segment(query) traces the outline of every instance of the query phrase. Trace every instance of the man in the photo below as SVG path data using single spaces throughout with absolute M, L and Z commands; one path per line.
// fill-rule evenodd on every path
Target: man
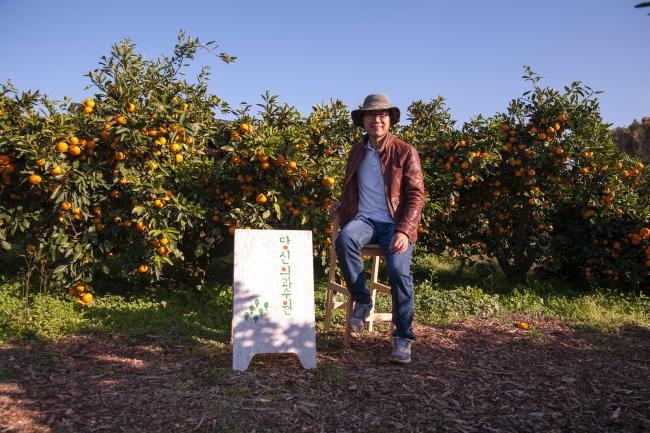
M 354 302 L 354 308 L 348 323 L 350 329 L 357 332 L 364 330 L 364 322 L 373 306 L 367 285 L 360 252 L 362 247 L 369 243 L 379 243 L 385 255 L 391 288 L 394 331 L 393 351 L 389 360 L 400 363 L 411 363 L 411 341 L 415 339 L 412 327 L 414 303 L 414 285 L 410 269 L 413 246 L 417 238 L 417 231 L 425 197 L 422 171 L 419 156 L 414 148 L 391 134 L 389 128 L 400 120 L 400 110 L 392 105 L 388 97 L 381 94 L 371 94 L 364 100 L 363 108 L 352 111 L 351 116 L 355 125 L 365 129 L 366 134 L 361 141 L 353 146 L 348 156 L 341 201 L 333 210 L 338 215 L 342 229 L 336 240 L 335 246 L 342 272 Z

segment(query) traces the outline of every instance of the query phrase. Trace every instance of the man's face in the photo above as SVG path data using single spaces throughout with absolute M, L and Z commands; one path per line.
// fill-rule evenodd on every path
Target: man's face
M 372 139 L 378 139 L 389 133 L 390 123 L 390 116 L 388 110 L 380 110 L 376 111 L 370 111 L 365 113 L 363 117 L 363 127 Z

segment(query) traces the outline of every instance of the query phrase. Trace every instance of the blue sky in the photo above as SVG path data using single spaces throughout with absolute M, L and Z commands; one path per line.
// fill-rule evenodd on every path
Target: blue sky
M 604 120 L 621 127 L 650 114 L 650 17 L 647 10 L 632 7 L 641 0 L 587 0 L 419 1 L 247 1 L 139 1 L 121 2 L 0 0 L 0 80 L 11 79 L 20 90 L 39 89 L 59 100 L 68 95 L 77 101 L 91 94 L 85 74 L 96 67 L 99 57 L 108 53 L 112 44 L 129 36 L 148 59 L 171 52 L 180 28 L 202 40 L 215 40 L 222 50 L 239 58 L 230 66 L 205 53 L 198 56 L 195 65 L 212 65 L 211 92 L 235 105 L 242 101 L 260 103 L 259 95 L 268 90 L 306 114 L 313 104 L 336 98 L 355 108 L 368 93 L 385 92 L 403 111 L 412 100 L 445 96 L 454 118 L 464 121 L 479 113 L 487 115 L 504 110 L 509 100 L 519 96 L 528 88 L 521 78 L 524 63 L 543 76 L 545 85 L 558 87 L 576 80 L 605 92 L 600 98 Z

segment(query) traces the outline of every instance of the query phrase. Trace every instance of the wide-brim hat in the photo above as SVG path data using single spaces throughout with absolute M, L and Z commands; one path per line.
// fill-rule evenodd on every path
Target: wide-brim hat
M 398 107 L 393 106 L 389 98 L 383 94 L 371 94 L 366 97 L 361 108 L 352 111 L 351 115 L 353 122 L 356 126 L 363 127 L 363 117 L 365 112 L 382 110 L 386 110 L 390 112 L 391 122 L 391 126 L 394 124 L 399 122 L 400 118 L 400 111 Z

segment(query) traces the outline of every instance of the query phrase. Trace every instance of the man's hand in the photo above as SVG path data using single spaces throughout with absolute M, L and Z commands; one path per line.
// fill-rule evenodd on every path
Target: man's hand
M 390 252 L 394 254 L 399 254 L 403 253 L 407 250 L 409 241 L 407 236 L 401 232 L 396 232 L 394 236 L 390 245 Z

